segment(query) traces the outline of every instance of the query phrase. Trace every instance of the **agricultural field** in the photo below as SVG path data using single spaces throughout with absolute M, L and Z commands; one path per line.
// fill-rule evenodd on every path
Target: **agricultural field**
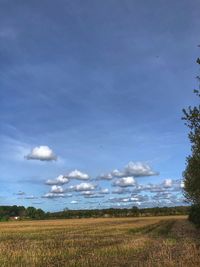
M 167 217 L 110 218 L 88 219 L 52 220 L 40 221 L 24 221 L 0 223 L 0 266 L 17 266 L 33 267 L 86 266 L 104 267 L 109 266 L 187 266 L 200 266 L 200 232 L 191 225 L 185 216 L 169 216 Z

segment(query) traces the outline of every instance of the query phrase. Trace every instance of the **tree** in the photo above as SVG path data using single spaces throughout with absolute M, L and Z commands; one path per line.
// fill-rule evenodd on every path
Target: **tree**
M 35 219 L 40 219 L 40 220 L 45 218 L 45 212 L 41 209 L 37 209 L 35 212 Z
M 132 213 L 135 215 L 133 216 L 138 216 L 139 214 L 139 210 L 137 206 L 133 206 L 132 209 Z
M 36 217 L 36 208 L 32 207 L 28 207 L 26 210 L 26 216 L 32 219 L 35 219 Z
M 194 209 L 196 208 L 200 213 L 200 105 L 198 105 L 193 107 L 189 106 L 187 110 L 183 109 L 184 116 L 182 119 L 186 121 L 186 125 L 190 130 L 188 136 L 191 143 L 191 155 L 188 156 L 186 160 L 186 168 L 183 174 L 184 180 L 184 189 L 185 197 L 196 206 L 194 207 L 193 208 L 193 214 L 195 214 Z M 200 90 L 194 90 L 194 92 L 199 99 L 200 96 Z M 196 63 L 200 64 L 200 59 L 198 58 Z M 197 76 L 198 81 L 200 82 L 200 76 Z

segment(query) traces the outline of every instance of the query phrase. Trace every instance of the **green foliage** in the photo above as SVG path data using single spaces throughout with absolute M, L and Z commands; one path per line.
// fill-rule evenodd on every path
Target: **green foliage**
M 1 223 L 2 222 L 5 222 L 9 220 L 9 216 L 7 215 L 6 215 L 0 218 Z
M 13 205 L 15 206 L 0 206 L 0 221 L 6 221 L 10 219 L 8 218 L 18 217 L 21 219 L 27 217 L 31 219 L 44 219 L 46 215 L 45 216 L 45 212 L 41 209 L 37 209 L 33 207 L 28 207 L 27 209 L 23 206 L 19 206 Z
M 187 163 L 186 168 L 183 174 L 184 178 L 184 185 L 185 197 L 195 205 L 191 208 L 190 215 L 190 220 L 196 223 L 200 224 L 200 208 L 199 210 L 200 203 L 200 105 L 198 105 L 193 107 L 189 106 L 187 110 L 183 109 L 184 116 L 185 117 L 181 118 L 187 122 L 185 123 L 190 130 L 188 136 L 191 143 L 191 155 L 187 157 L 186 162 Z M 199 99 L 200 96 L 200 90 L 193 90 Z M 198 58 L 196 63 L 200 64 L 200 59 Z M 200 78 L 198 75 L 197 78 L 200 82 Z
M 200 204 L 198 205 L 192 205 L 190 209 L 189 216 L 189 220 L 193 222 L 195 224 L 200 227 Z
M 184 116 L 185 117 L 181 118 L 187 122 L 185 124 L 189 127 L 190 131 L 188 136 L 191 143 L 191 155 L 187 157 L 186 162 L 187 160 L 187 165 L 185 170 L 183 174 L 184 178 L 185 191 L 185 195 L 188 200 L 195 204 L 200 203 L 200 148 L 200 105 L 192 107 L 190 105 L 187 110 L 183 109 Z M 200 91 L 198 90 L 194 90 L 194 93 L 198 96 L 196 97 L 200 97 Z M 200 64 L 200 59 L 198 58 L 196 63 Z M 197 78 L 200 82 L 200 78 L 198 75 Z
M 82 218 L 89 218 L 94 217 L 92 218 L 107 217 L 138 217 L 155 216 L 178 215 L 183 215 L 188 214 L 189 207 L 185 206 L 171 207 L 159 207 L 139 209 L 138 207 L 134 206 L 131 208 L 116 209 L 116 208 L 103 209 L 83 210 L 65 210 L 58 212 L 45 212 L 41 209 L 37 209 L 34 207 L 30 207 L 26 208 L 22 206 L 0 206 L 0 221 L 5 221 L 11 219 L 16 216 L 18 216 L 20 220 L 27 219 L 35 220 L 48 219 L 59 219 Z
M 178 215 L 183 215 L 188 214 L 188 211 L 189 207 L 185 206 L 181 206 L 177 207 L 160 207 L 148 208 L 140 209 L 136 207 L 132 207 L 131 209 L 124 208 L 122 209 L 116 208 L 104 209 L 98 210 L 100 209 L 88 210 L 65 210 L 60 212 L 48 213 L 46 214 L 46 218 L 52 219 L 77 218 L 83 218 L 96 217 L 94 218 L 103 217 L 135 217 L 142 216 L 140 217 L 153 216 L 157 216 Z
M 131 210 L 131 211 L 135 216 L 139 216 L 139 210 L 137 206 L 133 206 Z
M 45 217 L 45 212 L 41 209 L 37 209 L 33 207 L 28 207 L 26 210 L 26 216 L 32 219 L 44 219 Z
M 12 217 L 16 216 L 20 216 L 20 217 L 25 215 L 25 207 L 21 206 L 17 206 L 15 205 L 13 206 L 0 206 L 0 218 L 2 218 L 6 216 Z
M 198 157 L 194 155 L 187 157 L 187 165 L 186 169 L 183 174 L 184 178 L 184 185 L 185 197 L 190 201 L 195 204 L 198 203 L 200 203 L 200 157 Z

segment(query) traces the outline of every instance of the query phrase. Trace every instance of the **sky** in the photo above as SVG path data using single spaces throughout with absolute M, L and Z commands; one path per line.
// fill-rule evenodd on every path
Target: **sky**
M 76 1 L 62 0 L 0 0 L 0 179 L 0 205 L 17 205 L 32 206 L 49 211 L 68 209 L 84 209 L 118 207 L 133 207 L 172 206 L 184 204 L 182 174 L 185 167 L 185 160 L 190 151 L 190 146 L 187 136 L 188 130 L 181 119 L 183 108 L 197 103 L 193 90 L 199 85 L 195 78 L 199 72 L 196 60 L 199 55 L 200 4 L 198 0 L 166 1 L 128 0 Z

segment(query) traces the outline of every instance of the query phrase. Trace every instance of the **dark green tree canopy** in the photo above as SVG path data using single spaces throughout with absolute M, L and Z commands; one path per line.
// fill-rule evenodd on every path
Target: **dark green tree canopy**
M 189 106 L 188 109 L 183 109 L 183 111 L 184 115 L 182 119 L 186 121 L 186 125 L 188 126 L 190 130 L 188 136 L 191 143 L 191 155 L 187 157 L 186 162 L 187 163 L 186 168 L 183 174 L 184 178 L 184 189 L 186 198 L 190 201 L 195 204 L 200 204 L 200 105 L 198 105 L 193 107 Z M 198 98 L 199 100 L 200 96 L 200 90 L 194 90 L 194 92 Z M 196 63 L 200 64 L 200 59 L 198 58 Z M 200 83 L 200 78 L 198 75 L 197 78 Z

